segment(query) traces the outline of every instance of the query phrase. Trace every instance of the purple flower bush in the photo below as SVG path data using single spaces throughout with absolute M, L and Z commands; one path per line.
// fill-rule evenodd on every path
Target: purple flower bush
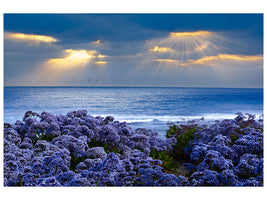
M 31 111 L 27 111 L 22 121 L 17 120 L 14 124 L 4 123 L 4 186 L 11 186 L 147 186 L 263 186 L 263 120 L 256 121 L 253 115 L 238 113 L 237 117 L 233 120 L 218 121 L 212 125 L 205 125 L 192 122 L 171 125 L 165 139 L 159 137 L 156 132 L 140 128 L 134 130 L 124 122 L 115 121 L 113 116 L 104 117 L 99 116 L 95 117 L 88 115 L 86 110 L 71 111 L 65 115 L 55 115 L 45 112 L 39 114 Z

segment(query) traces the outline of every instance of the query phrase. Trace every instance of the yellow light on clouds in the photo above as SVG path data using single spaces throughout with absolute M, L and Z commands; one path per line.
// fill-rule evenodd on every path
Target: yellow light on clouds
M 192 36 L 205 36 L 213 34 L 211 33 L 213 32 L 205 31 L 197 31 L 195 32 L 171 32 L 170 35 L 172 37 L 177 37 Z
M 163 62 L 172 63 L 179 62 L 177 60 L 169 59 L 155 59 L 152 61 L 157 62 Z
M 68 55 L 66 57 L 60 58 L 51 59 L 47 62 L 50 63 L 59 64 L 72 65 L 76 65 L 86 63 L 91 59 L 92 59 L 97 52 L 95 51 L 79 50 L 68 49 L 64 50 Z
M 68 53 L 68 56 L 67 56 L 63 58 L 58 58 L 50 59 L 49 62 L 67 63 L 70 62 L 85 62 L 92 58 L 96 51 L 77 50 L 70 49 L 66 49 L 64 52 Z
M 108 56 L 104 55 L 100 55 L 102 54 L 95 56 L 98 58 L 104 58 Z
M 104 61 L 96 61 L 94 62 L 94 59 L 104 58 L 107 56 L 105 55 L 98 54 L 98 52 L 94 50 L 79 50 L 67 49 L 63 51 L 68 54 L 64 57 L 60 58 L 55 58 L 51 59 L 46 63 L 48 64 L 65 68 L 68 67 L 74 67 L 83 66 L 87 63 L 92 62 L 96 63 L 97 64 L 105 64 L 108 62 Z
M 97 62 L 93 62 L 98 65 L 103 65 L 107 64 L 107 61 L 95 61 Z
M 162 47 L 156 46 L 152 49 L 149 49 L 149 51 L 154 52 L 172 52 L 173 50 L 173 49 L 166 47 Z
M 92 44 L 99 45 L 101 44 L 101 41 L 99 40 L 95 41 L 93 41 Z
M 7 39 L 8 39 L 24 41 L 40 44 L 39 43 L 43 42 L 44 43 L 51 43 L 59 41 L 57 39 L 50 36 L 40 35 L 29 34 L 17 33 L 5 32 L 4 36 L 6 40 Z
M 225 61 L 229 60 L 234 61 L 241 61 L 248 62 L 259 61 L 263 59 L 263 56 L 261 55 L 242 55 L 224 54 L 219 54 L 215 56 L 208 56 L 195 60 L 190 60 L 187 62 L 179 64 L 182 65 L 205 65 L 214 65 L 216 61 Z

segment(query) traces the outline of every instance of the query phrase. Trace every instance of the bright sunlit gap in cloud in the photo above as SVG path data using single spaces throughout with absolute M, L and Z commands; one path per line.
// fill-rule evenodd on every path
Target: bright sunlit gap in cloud
M 93 51 L 82 50 L 78 50 L 68 49 L 63 51 L 68 54 L 66 55 L 68 56 L 61 58 L 50 59 L 47 63 L 52 65 L 56 65 L 59 67 L 64 67 L 62 68 L 71 67 L 79 66 L 85 64 L 90 61 L 90 59 L 94 58 L 97 51 L 91 50 Z
M 20 41 L 28 42 L 32 44 L 47 43 L 53 43 L 59 41 L 55 38 L 50 36 L 41 35 L 27 34 L 21 33 L 17 33 L 5 32 L 4 34 L 4 38 L 7 39 L 15 40 Z
M 64 80 L 71 80 L 82 76 L 84 72 L 85 68 L 95 65 L 95 66 L 100 65 L 102 66 L 108 63 L 102 59 L 108 56 L 101 54 L 95 50 L 84 50 L 86 49 L 79 50 L 67 49 L 63 51 L 64 55 L 60 58 L 54 58 L 50 59 L 39 67 L 36 71 L 33 72 L 35 78 L 32 80 L 35 85 L 49 85 L 56 84 Z

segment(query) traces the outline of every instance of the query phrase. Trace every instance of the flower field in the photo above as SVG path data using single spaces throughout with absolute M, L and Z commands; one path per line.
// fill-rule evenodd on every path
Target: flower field
M 254 115 L 238 113 L 235 119 L 227 119 L 210 124 L 191 121 L 180 123 L 170 124 L 165 139 L 161 138 L 156 132 L 140 128 L 134 130 L 125 122 L 115 121 L 112 116 L 104 117 L 88 115 L 86 110 L 71 111 L 65 115 L 55 115 L 45 112 L 40 114 L 30 111 L 26 112 L 24 118 L 14 124 L 4 123 L 4 186 L 263 186 L 263 119 L 256 120 Z

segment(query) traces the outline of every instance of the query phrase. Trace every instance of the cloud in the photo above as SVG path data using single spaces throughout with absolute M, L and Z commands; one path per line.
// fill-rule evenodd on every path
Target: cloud
M 63 51 L 68 55 L 62 58 L 57 58 L 49 59 L 49 61 L 47 63 L 63 65 L 67 66 L 72 65 L 77 65 L 81 64 L 86 63 L 95 56 L 93 55 L 96 54 L 96 51 L 79 50 L 67 49 Z
M 171 63 L 177 63 L 178 61 L 179 60 L 169 59 L 153 59 L 152 61 L 156 62 L 160 62 Z
M 103 43 L 99 40 L 91 42 L 93 44 L 97 46 L 101 45 Z
M 49 59 L 47 63 L 48 64 L 60 66 L 65 67 L 73 67 L 83 65 L 89 62 L 94 59 L 99 58 L 103 58 L 107 56 L 99 54 L 96 50 L 84 50 L 86 49 L 79 50 L 68 49 L 64 50 L 64 53 L 67 53 L 66 57 Z M 106 64 L 106 60 L 101 62 L 105 62 Z M 94 61 L 97 62 L 99 61 Z
M 212 32 L 206 31 L 197 31 L 193 32 L 172 32 L 170 33 L 170 37 L 180 37 L 195 36 L 207 36 L 212 35 Z
M 156 46 L 152 49 L 149 49 L 150 52 L 173 52 L 174 50 L 168 47 L 162 47 Z
M 98 65 L 103 65 L 107 64 L 107 61 L 95 61 L 94 63 Z
M 180 64 L 181 66 L 190 65 L 214 65 L 218 63 L 219 62 L 233 61 L 233 62 L 237 61 L 246 62 L 255 62 L 264 60 L 262 55 L 243 55 L 225 54 L 219 54 L 215 56 L 206 56 L 196 60 L 189 60 L 186 62 Z
M 59 41 L 55 38 L 50 36 L 42 35 L 27 34 L 21 33 L 17 33 L 5 32 L 4 34 L 4 38 L 7 39 L 18 41 L 29 42 L 31 44 L 48 43 L 53 43 Z

